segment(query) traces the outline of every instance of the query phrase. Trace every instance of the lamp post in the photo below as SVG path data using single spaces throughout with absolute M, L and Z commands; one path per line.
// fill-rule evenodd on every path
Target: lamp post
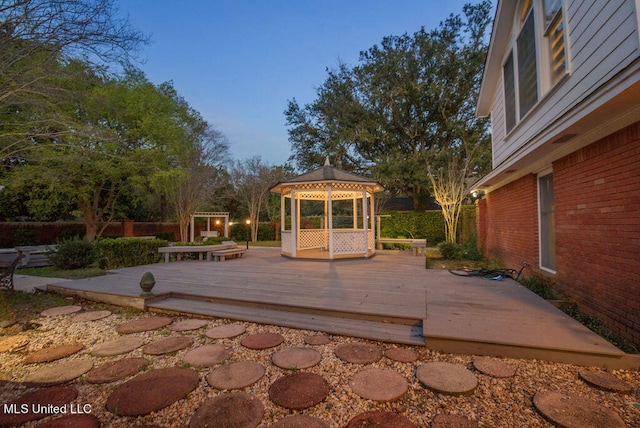
M 248 219 L 246 221 L 246 248 L 248 251 L 249 247 L 249 234 L 251 221 L 252 220 Z

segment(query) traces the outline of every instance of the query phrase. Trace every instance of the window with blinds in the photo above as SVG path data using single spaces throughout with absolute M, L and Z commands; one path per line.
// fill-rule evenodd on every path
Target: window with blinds
M 529 110 L 535 105 L 538 99 L 537 70 L 535 29 L 533 12 L 532 14 L 531 10 L 523 25 L 520 33 L 517 39 L 518 75 L 519 108 L 520 118 L 524 117 Z
M 507 132 L 511 132 L 516 123 L 515 88 L 514 73 L 513 55 L 511 52 L 503 68 L 505 104 L 505 119 Z
M 562 13 L 561 0 L 544 0 L 545 24 L 545 36 L 548 41 L 548 45 L 550 60 L 550 66 L 551 84 L 555 83 L 559 78 L 563 76 L 566 70 L 565 43 L 563 18 Z

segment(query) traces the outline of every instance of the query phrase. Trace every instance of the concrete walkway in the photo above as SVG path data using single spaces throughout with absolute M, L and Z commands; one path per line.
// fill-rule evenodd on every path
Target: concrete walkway
M 425 270 L 423 257 L 414 257 L 405 252 L 381 251 L 373 259 L 333 261 L 292 260 L 279 256 L 279 249 L 251 248 L 245 258 L 223 262 L 194 261 L 165 263 L 117 270 L 107 276 L 49 284 L 50 290 L 117 304 L 172 313 L 185 313 L 258 322 L 403 343 L 424 343 L 428 348 L 448 352 L 541 359 L 612 368 L 640 369 L 640 359 L 626 354 L 513 280 L 496 281 L 455 276 L 444 270 Z M 142 273 L 152 271 L 157 281 L 153 299 L 141 299 L 139 284 Z

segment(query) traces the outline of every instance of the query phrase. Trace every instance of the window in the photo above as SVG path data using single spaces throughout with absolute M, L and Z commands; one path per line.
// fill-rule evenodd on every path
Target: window
M 564 18 L 562 7 L 562 0 L 523 0 L 516 18 L 513 45 L 509 52 L 503 67 L 505 110 L 505 124 L 507 133 L 511 131 L 520 120 L 536 105 L 542 94 L 550 89 L 566 72 L 567 68 Z
M 548 174 L 539 177 L 538 181 L 539 195 L 539 209 L 540 243 L 540 266 L 554 272 L 556 268 L 555 239 L 554 193 L 553 184 L 553 174 Z
M 561 0 L 544 0 L 545 22 L 545 30 L 544 34 L 548 41 L 548 45 L 550 61 L 550 75 L 552 84 L 556 82 L 559 78 L 563 76 L 566 70 L 565 42 L 564 33 L 564 27 L 561 4 Z

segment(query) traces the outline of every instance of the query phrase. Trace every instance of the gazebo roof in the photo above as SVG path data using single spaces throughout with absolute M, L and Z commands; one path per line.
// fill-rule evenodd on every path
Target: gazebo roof
M 377 181 L 338 169 L 331 166 L 327 157 L 324 166 L 317 169 L 297 176 L 285 181 L 279 183 L 271 187 L 270 191 L 276 193 L 282 193 L 285 188 L 297 187 L 299 185 L 309 184 L 334 183 L 346 183 L 370 188 L 369 190 L 373 192 L 378 192 L 384 189 Z

